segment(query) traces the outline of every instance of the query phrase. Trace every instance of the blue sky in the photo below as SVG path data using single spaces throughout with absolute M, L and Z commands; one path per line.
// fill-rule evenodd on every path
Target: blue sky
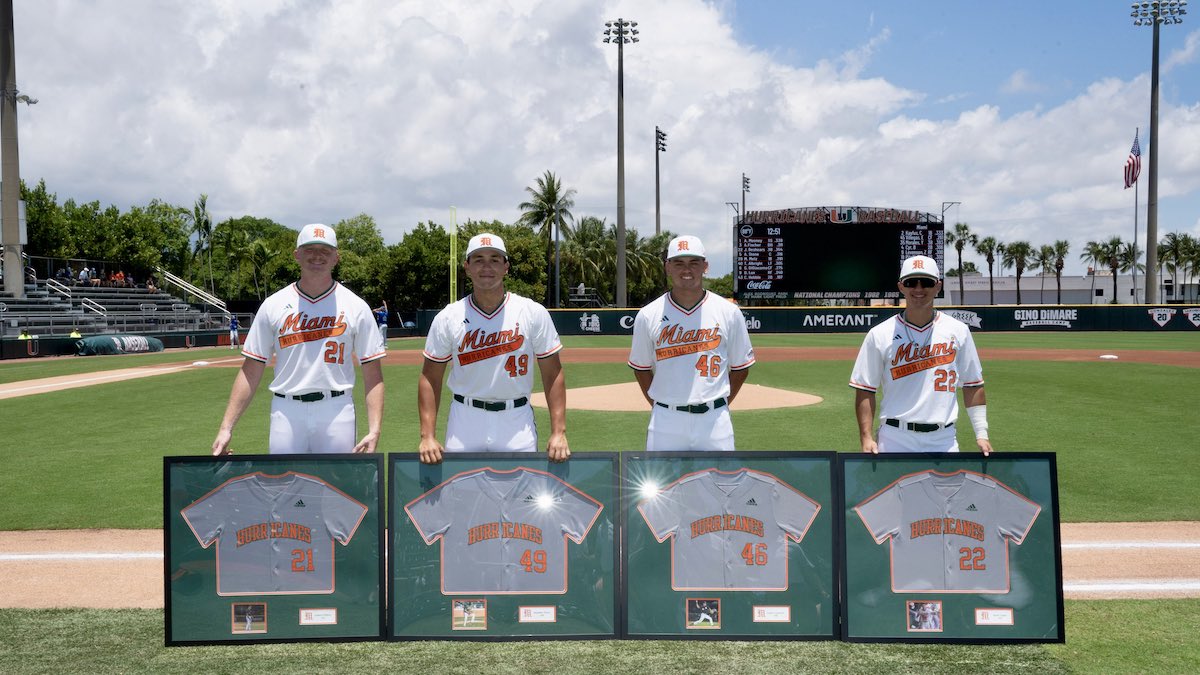
M 49 0 L 15 3 L 19 88 L 41 101 L 20 111 L 21 175 L 30 183 L 42 178 L 59 197 L 127 207 L 157 198 L 188 206 L 202 192 L 217 219 L 250 214 L 292 226 L 372 214 L 390 244 L 424 220 L 446 225 L 453 205 L 458 219 L 515 220 L 534 180 L 549 169 L 577 192 L 575 214 L 616 220 L 616 49 L 600 42 L 605 19 L 637 19 L 642 41 L 625 49 L 626 222 L 644 235 L 654 229 L 654 127 L 668 131 L 668 151 L 660 157 L 664 228 L 705 238 L 714 275 L 730 271 L 731 201 L 740 201 L 740 174 L 751 176 L 750 209 L 810 206 L 886 206 L 938 212 L 944 202 L 960 202 L 945 214 L 1001 241 L 1027 240 L 1036 246 L 1067 238 L 1073 251 L 1067 273 L 1083 273 L 1078 253 L 1088 239 L 1132 238 L 1135 191 L 1122 189 L 1122 167 L 1137 126 L 1148 151 L 1151 29 L 1132 26 L 1126 2 L 758 1 L 412 0 L 206 2 Z M 1159 231 L 1200 232 L 1200 17 L 1187 15 L 1183 24 L 1162 29 Z M 1147 172 L 1143 170 L 1139 191 L 1143 245 Z

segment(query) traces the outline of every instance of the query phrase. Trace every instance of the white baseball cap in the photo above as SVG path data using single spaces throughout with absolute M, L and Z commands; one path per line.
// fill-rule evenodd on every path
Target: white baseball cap
M 907 258 L 902 265 L 900 277 L 901 281 L 911 277 L 928 277 L 936 280 L 940 280 L 940 274 L 938 266 L 935 260 L 927 256 L 920 255 Z
M 507 258 L 507 253 L 503 239 L 500 236 L 489 233 L 481 233 L 474 236 L 469 240 L 464 257 L 469 258 L 471 254 L 479 250 L 490 249 L 498 251 Z
M 318 223 L 304 225 L 300 232 L 297 241 L 297 248 L 310 244 L 321 244 L 329 246 L 336 249 L 338 247 L 336 234 L 332 227 Z
M 689 256 L 702 258 L 706 257 L 705 249 L 703 244 L 699 238 L 691 235 L 682 235 L 671 240 L 668 246 L 666 258 L 670 259 L 678 257 Z

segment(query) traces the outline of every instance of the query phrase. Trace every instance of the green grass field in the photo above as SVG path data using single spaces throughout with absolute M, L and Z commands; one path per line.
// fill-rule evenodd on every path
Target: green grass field
M 568 667 L 576 672 L 991 672 L 1193 672 L 1200 661 L 1200 600 L 1067 602 L 1067 644 L 1026 646 L 856 645 L 837 643 L 612 641 L 512 643 L 315 644 L 165 649 L 162 644 L 161 610 L 0 610 L 0 672 L 245 672 L 394 670 L 444 672 L 552 672 Z M 1190 468 L 1199 424 L 1193 411 L 1200 370 L 1123 362 L 1051 362 L 997 360 L 985 362 L 993 442 L 998 450 L 1056 450 L 1063 521 L 1200 520 L 1200 488 Z M 163 455 L 206 455 L 223 411 L 235 370 L 228 368 L 197 368 L 178 373 L 3 400 L 5 449 L 0 477 L 0 530 L 91 527 L 160 528 Z M 857 449 L 848 361 L 757 364 L 749 382 L 817 394 L 825 401 L 806 408 L 734 412 L 740 449 Z M 1200 333 L 1042 334 L 979 334 L 980 348 L 1200 350 Z M 0 383 L 158 363 L 231 358 L 228 349 L 195 350 L 129 357 L 66 358 L 0 362 Z M 574 451 L 640 449 L 644 443 L 645 413 L 569 412 L 568 433 Z M 386 366 L 387 406 L 382 445 L 389 452 L 412 452 L 416 444 L 416 366 Z M 261 391 L 235 432 L 235 449 L 265 449 L 269 400 Z M 566 374 L 569 387 L 631 381 L 630 371 L 623 364 L 568 364 Z M 757 346 L 858 346 L 862 335 L 755 336 Z M 607 337 L 565 338 L 566 347 L 628 347 L 627 339 Z M 392 350 L 421 349 L 420 340 L 392 340 Z M 538 412 L 539 427 L 546 429 L 546 413 Z

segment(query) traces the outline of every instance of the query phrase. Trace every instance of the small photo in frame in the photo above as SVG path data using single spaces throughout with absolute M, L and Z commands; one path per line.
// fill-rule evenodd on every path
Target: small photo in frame
M 454 599 L 452 603 L 452 630 L 487 630 L 487 599 Z
M 941 600 L 907 600 L 906 605 L 906 623 L 908 632 L 942 632 L 943 628 L 942 604 Z
M 721 623 L 720 598 L 687 598 L 686 603 L 686 609 L 685 624 L 687 629 L 720 629 Z
M 267 633 L 267 607 L 265 603 L 231 603 L 231 615 L 232 619 L 231 632 L 237 634 Z

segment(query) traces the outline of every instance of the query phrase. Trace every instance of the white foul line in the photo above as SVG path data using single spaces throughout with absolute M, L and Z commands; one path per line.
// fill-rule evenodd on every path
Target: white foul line
M 1072 549 L 1179 549 L 1200 548 L 1200 542 L 1139 542 L 1101 541 L 1095 542 L 1062 543 L 1061 547 L 1065 550 Z
M 160 552 L 124 552 L 104 553 L 82 552 L 61 552 L 57 553 L 28 553 L 0 554 L 0 562 L 21 561 L 81 561 L 104 560 L 155 559 L 161 560 L 165 556 Z
M 1071 582 L 1062 584 L 1064 592 L 1151 592 L 1174 591 L 1200 591 L 1200 580 L 1186 580 L 1166 581 L 1111 580 L 1094 582 Z
M 36 391 L 45 389 L 70 388 L 81 386 L 86 384 L 114 380 L 131 379 L 127 370 L 113 371 L 103 374 L 64 381 L 58 381 L 6 389 L 1 393 L 8 394 L 15 394 L 28 391 Z M 145 376 L 149 376 L 168 373 L 193 367 L 191 363 L 154 367 L 148 367 L 141 369 Z M 237 359 L 222 359 L 211 363 L 223 363 L 236 360 Z

